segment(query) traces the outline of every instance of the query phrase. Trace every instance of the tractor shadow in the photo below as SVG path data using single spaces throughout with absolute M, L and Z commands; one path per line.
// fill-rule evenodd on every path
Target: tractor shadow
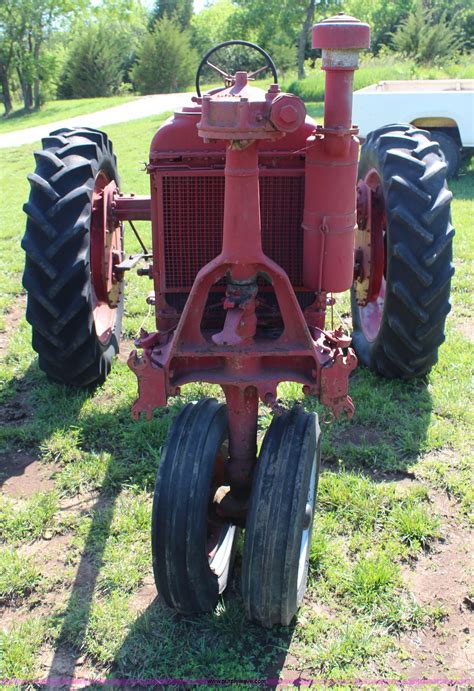
M 151 422 L 130 420 L 130 397 L 121 395 L 116 406 L 108 387 L 96 394 L 78 391 L 48 383 L 34 363 L 13 388 L 29 392 L 30 415 L 22 431 L 17 425 L 11 425 L 11 438 L 34 438 L 37 446 L 60 430 L 76 430 L 83 451 L 106 451 L 109 455 L 108 467 L 88 512 L 90 519 L 66 605 L 56 617 L 55 651 L 49 667 L 48 679 L 51 687 L 72 688 L 76 676 L 85 676 L 84 658 L 95 595 L 100 577 L 118 498 L 124 488 L 152 491 L 161 448 L 173 416 L 180 404 L 158 413 Z M 238 555 L 233 577 L 224 598 L 212 613 L 198 617 L 183 617 L 166 607 L 155 594 L 150 565 L 137 596 L 139 603 L 132 613 L 132 622 L 108 669 L 109 684 L 115 679 L 121 686 L 136 687 L 165 679 L 184 686 L 186 680 L 224 679 L 231 680 L 259 679 L 255 686 L 271 686 L 270 680 L 277 680 L 284 671 L 296 625 L 266 630 L 245 620 L 240 594 L 240 563 Z M 357 410 L 353 420 L 322 427 L 324 469 L 344 468 L 367 475 L 376 483 L 410 476 L 409 467 L 423 448 L 431 416 L 432 402 L 426 381 L 407 382 L 383 380 L 361 367 L 351 379 L 351 391 Z M 127 367 L 118 365 L 112 378 L 112 389 L 119 379 L 127 376 Z M 317 403 L 305 402 L 306 408 L 323 412 Z M 263 415 L 262 428 L 269 422 Z M 293 394 L 286 402 L 294 400 Z

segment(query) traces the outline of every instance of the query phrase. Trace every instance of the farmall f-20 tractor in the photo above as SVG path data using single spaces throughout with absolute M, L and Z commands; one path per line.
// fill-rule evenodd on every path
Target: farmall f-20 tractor
M 239 528 L 245 529 L 242 563 L 242 597 L 247 616 L 266 626 L 291 622 L 305 591 L 320 460 L 320 430 L 317 415 L 298 406 L 286 411 L 278 403 L 277 386 L 285 381 L 300 383 L 303 395 L 317 397 L 334 418 L 355 413 L 347 382 L 358 361 L 385 377 L 410 378 L 425 375 L 436 360 L 449 307 L 452 235 L 445 163 L 427 133 L 406 125 L 389 125 L 369 135 L 361 152 L 351 116 L 353 76 L 359 51 L 369 46 L 369 27 L 342 13 L 313 27 L 313 47 L 321 49 L 326 82 L 323 126 L 307 116 L 302 100 L 280 91 L 274 62 L 260 47 L 254 46 L 265 65 L 251 73 L 241 70 L 229 75 L 218 65 L 219 45 L 205 56 L 198 71 L 193 105 L 178 112 L 158 129 L 151 143 L 149 161 L 150 197 L 120 193 L 113 146 L 104 133 L 86 128 L 57 130 L 43 141 L 25 210 L 28 217 L 23 246 L 27 256 L 23 283 L 28 293 L 27 314 L 41 368 L 55 381 L 87 387 L 105 379 L 119 346 L 125 274 L 143 258 L 147 264 L 137 272 L 152 279 L 157 331 L 141 333 L 127 363 L 137 377 L 139 394 L 131 413 L 149 418 L 188 382 L 206 382 L 221 385 L 226 403 L 209 398 L 186 404 L 174 420 L 162 456 L 154 495 L 152 530 L 153 567 L 158 592 L 167 604 L 186 614 L 211 610 L 228 583 Z M 124 221 L 151 220 L 153 252 L 125 257 L 123 242 Z M 353 343 L 343 330 L 325 328 L 326 311 L 337 293 L 352 289 Z M 224 78 L 224 86 L 201 95 L 200 82 L 203 65 L 211 65 Z M 259 400 L 275 413 L 257 456 L 257 427 Z M 270 69 L 275 81 L 266 92 L 251 85 L 254 75 Z

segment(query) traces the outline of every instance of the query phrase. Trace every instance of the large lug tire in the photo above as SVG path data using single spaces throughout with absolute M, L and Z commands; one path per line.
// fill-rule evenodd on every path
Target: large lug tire
M 32 344 L 39 357 L 39 367 L 54 381 L 77 386 L 90 386 L 102 382 L 110 370 L 113 357 L 118 352 L 123 304 L 123 292 L 120 287 L 118 300 L 112 308 L 98 301 L 91 278 L 91 231 L 93 196 L 99 180 L 103 185 L 114 180 L 118 184 L 117 166 L 111 143 L 103 132 L 86 128 L 57 130 L 43 140 L 43 150 L 35 153 L 36 170 L 29 178 L 31 190 L 28 202 L 24 205 L 27 221 L 22 246 L 26 254 L 23 284 L 28 293 L 27 320 L 32 326 Z
M 213 508 L 214 492 L 222 482 L 228 451 L 228 428 L 226 406 L 213 399 L 204 399 L 196 403 L 188 403 L 175 419 L 168 436 L 157 477 L 152 512 L 152 550 L 154 577 L 158 592 L 167 604 L 184 614 L 196 614 L 212 610 L 228 582 L 233 562 L 238 531 L 236 526 L 218 517 Z
M 313 520 L 320 463 L 320 431 L 317 416 L 297 408 L 274 418 L 265 436 L 257 464 L 249 511 L 246 522 L 244 549 L 242 567 L 242 595 L 247 616 L 266 627 L 277 625 L 289 625 L 303 599 L 306 588 Z
M 451 262 L 454 231 L 450 221 L 450 204 L 452 196 L 446 185 L 446 166 L 440 155 L 438 144 L 430 140 L 428 133 L 406 125 L 389 125 L 369 134 L 362 148 L 359 169 L 359 180 L 379 178 L 385 214 L 383 276 L 380 293 L 364 307 L 357 303 L 355 286 L 352 290 L 353 343 L 359 359 L 365 366 L 386 377 L 408 379 L 425 375 L 437 361 L 438 349 L 445 339 L 444 331 L 446 317 L 450 310 L 450 285 L 454 270 Z
M 447 178 L 454 178 L 458 175 L 462 160 L 461 149 L 459 145 L 452 136 L 444 132 L 437 130 L 430 131 L 430 140 L 438 142 L 440 149 L 440 153 L 447 166 Z

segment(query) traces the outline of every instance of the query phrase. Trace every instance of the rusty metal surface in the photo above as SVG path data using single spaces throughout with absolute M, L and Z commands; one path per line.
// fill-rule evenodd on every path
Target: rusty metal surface
M 151 221 L 151 196 L 141 196 L 133 194 L 128 195 L 116 193 L 111 206 L 113 215 L 117 221 L 136 220 L 142 220 Z
M 370 29 L 368 24 L 363 23 L 359 20 L 342 12 L 336 15 L 325 19 L 313 26 L 312 37 L 312 47 L 327 50 L 337 50 L 342 51 L 367 49 L 370 45 Z
M 384 236 L 386 225 L 386 216 L 381 181 L 379 175 L 375 170 L 371 170 L 363 181 L 359 181 L 357 188 L 357 207 L 358 229 L 356 234 L 355 253 L 356 267 L 354 279 L 354 285 L 357 304 L 363 306 L 375 301 L 380 294 L 385 267 L 385 251 Z
M 95 181 L 92 197 L 92 208 L 90 232 L 90 264 L 92 291 L 93 317 L 96 334 L 101 342 L 106 343 L 110 337 L 113 330 L 116 318 L 116 310 L 122 297 L 123 283 L 120 275 L 116 273 L 115 268 L 123 259 L 123 237 L 121 223 L 114 218 L 111 209 L 114 198 L 119 191 L 114 180 L 110 181 L 106 171 L 99 171 Z
M 357 51 L 368 44 L 368 26 L 341 15 L 314 29 L 313 37 L 325 51 L 326 90 L 324 128 L 304 118 L 304 106 L 296 97 L 282 94 L 276 85 L 266 93 L 248 85 L 246 73 L 237 73 L 234 85 L 195 100 L 195 105 L 175 114 L 155 135 L 150 151 L 151 200 L 136 202 L 131 197 L 118 199 L 114 210 L 119 218 L 134 218 L 133 213 L 151 216 L 153 233 L 153 263 L 149 272 L 154 281 L 154 300 L 158 332 L 142 332 L 127 363 L 139 380 L 139 395 L 133 406 L 134 418 L 143 413 L 148 418 L 186 383 L 197 381 L 220 384 L 226 396 L 229 421 L 229 476 L 214 500 L 221 515 L 244 513 L 255 461 L 258 404 L 261 399 L 278 415 L 277 387 L 282 381 L 300 382 L 305 395 L 318 396 L 333 417 L 352 416 L 355 408 L 348 394 L 348 378 L 358 361 L 343 330 L 325 329 L 326 306 L 334 304 L 331 293 L 349 289 L 354 279 L 354 254 L 358 144 L 351 111 L 353 73 L 357 66 Z M 262 186 L 262 180 L 300 179 L 305 178 L 303 233 L 289 235 L 289 225 L 282 226 L 282 237 L 300 252 L 299 266 L 291 264 L 289 273 L 282 266 L 287 259 L 284 250 L 277 264 L 262 243 Z M 276 217 L 278 194 L 269 198 L 269 213 Z M 199 201 L 199 213 L 192 213 L 194 199 Z M 171 299 L 185 292 L 182 302 Z M 186 240 L 187 222 L 193 229 Z
M 208 94 L 192 99 L 201 106 L 201 117 L 197 125 L 199 134 L 205 142 L 220 139 L 234 142 L 234 146 L 240 146 L 239 142 L 281 138 L 282 134 L 296 131 L 305 120 L 306 109 L 301 99 L 291 94 L 282 94 L 277 84 L 271 85 L 262 99 L 262 90 L 249 85 L 247 72 L 237 72 L 232 86 L 213 94 Z

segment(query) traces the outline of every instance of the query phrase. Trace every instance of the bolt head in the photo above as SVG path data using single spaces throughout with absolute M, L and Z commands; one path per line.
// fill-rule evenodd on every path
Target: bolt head
M 286 105 L 281 109 L 280 114 L 280 118 L 285 122 L 289 124 L 294 122 L 297 118 L 297 113 L 295 109 L 292 105 Z

